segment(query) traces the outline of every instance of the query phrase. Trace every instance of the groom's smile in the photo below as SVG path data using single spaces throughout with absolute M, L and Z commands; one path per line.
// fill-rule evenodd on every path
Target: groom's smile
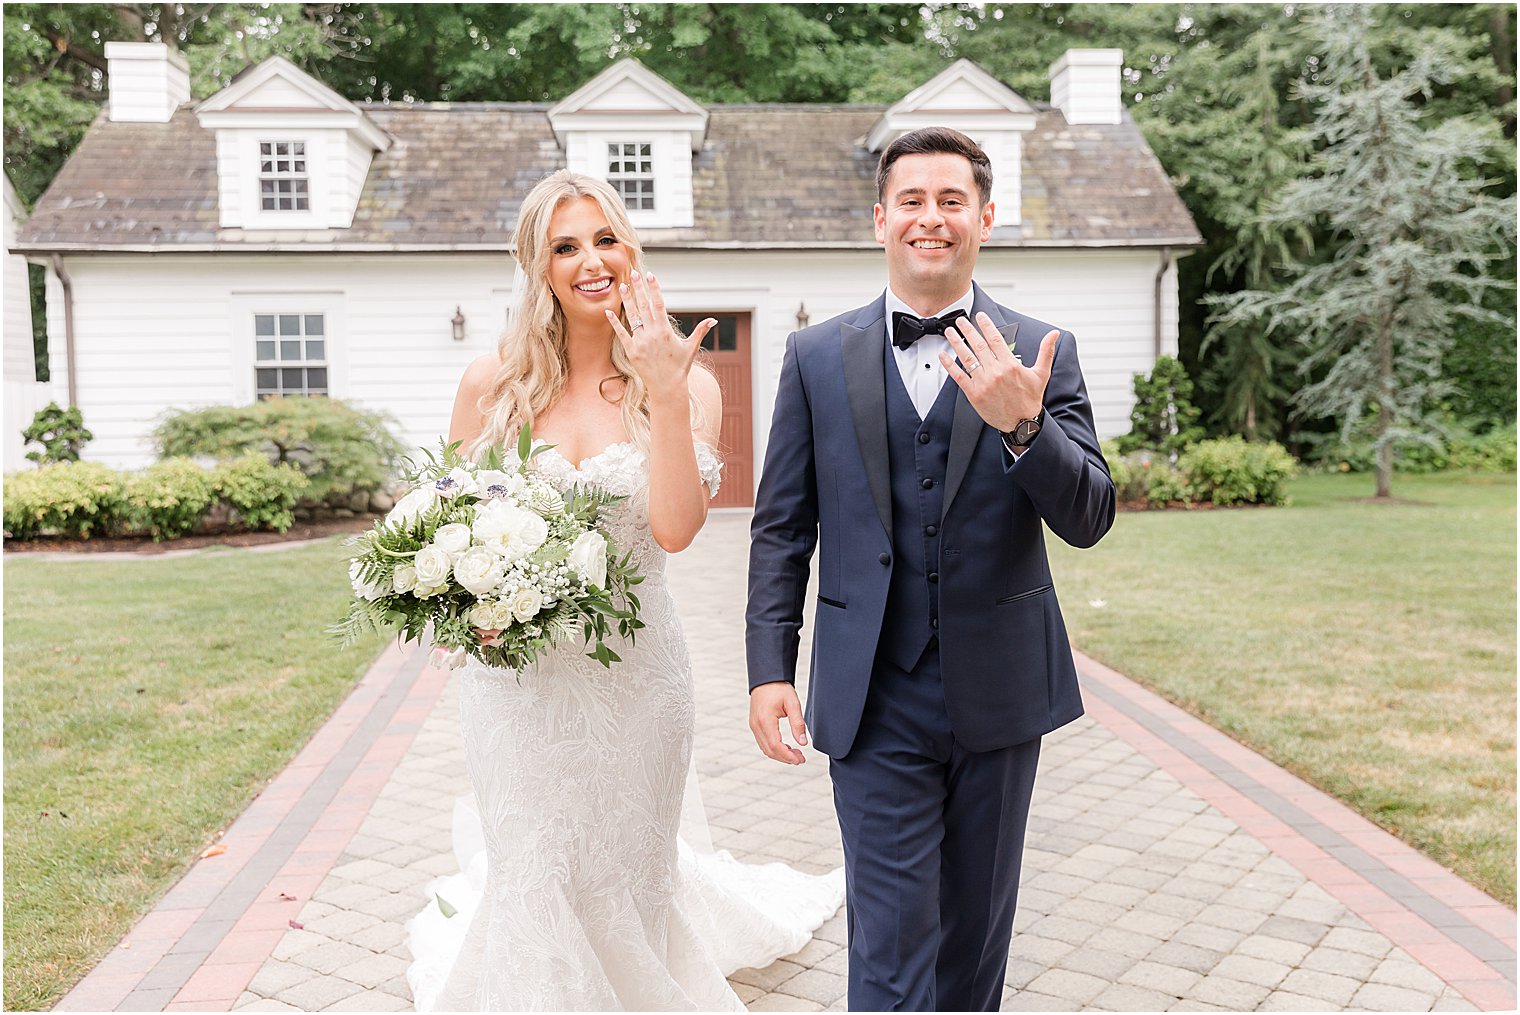
M 937 153 L 904 155 L 891 166 L 881 202 L 874 209 L 876 240 L 885 247 L 892 290 L 920 314 L 931 315 L 969 289 L 979 247 L 990 235 L 993 213 L 992 202 L 982 205 L 969 161 L 961 156 Z

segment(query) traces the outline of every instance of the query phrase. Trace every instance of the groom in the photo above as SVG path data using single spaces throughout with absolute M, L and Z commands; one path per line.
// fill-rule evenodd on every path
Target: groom
M 924 128 L 893 141 L 879 161 L 874 235 L 886 252 L 889 288 L 869 305 L 793 334 L 788 341 L 752 526 L 747 633 L 751 729 L 769 758 L 800 765 L 803 755 L 780 739 L 779 721 L 828 756 L 845 855 L 849 929 L 849 1007 L 854 1010 L 997 1010 L 1001 995 L 1040 736 L 1082 715 L 1074 666 L 1045 554 L 1042 523 L 1073 546 L 1092 546 L 1113 524 L 1116 495 L 1099 446 L 1072 335 L 995 304 L 972 280 L 978 252 L 993 225 L 990 160 L 970 138 L 948 128 Z M 809 702 L 805 719 L 793 686 L 809 567 L 816 544 L 819 563 Z

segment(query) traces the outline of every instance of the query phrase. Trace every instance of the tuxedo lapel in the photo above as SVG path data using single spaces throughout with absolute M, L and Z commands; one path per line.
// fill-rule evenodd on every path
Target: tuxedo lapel
M 957 391 L 948 453 L 946 479 L 941 520 L 947 517 L 952 503 L 963 481 L 976 446 L 986 425 L 962 391 Z M 1006 344 L 1013 347 L 1018 329 L 1017 322 L 1002 324 L 1003 314 L 978 286 L 974 286 L 975 293 L 972 309 L 972 324 L 979 313 L 987 313 L 997 327 Z M 946 383 L 955 384 L 954 379 L 947 379 Z
M 863 329 L 849 324 L 840 324 L 845 386 L 864 467 L 880 520 L 889 538 L 892 532 L 890 478 L 886 422 L 886 397 L 883 348 L 885 340 L 884 324 L 879 317 L 877 321 Z

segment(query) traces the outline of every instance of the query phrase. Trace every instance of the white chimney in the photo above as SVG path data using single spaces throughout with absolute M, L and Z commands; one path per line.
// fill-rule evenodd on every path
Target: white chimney
M 181 53 L 162 43 L 108 42 L 105 48 L 109 79 L 109 119 L 113 122 L 169 122 L 178 106 L 190 100 L 189 64 Z
M 1052 105 L 1060 109 L 1069 124 L 1117 124 L 1121 122 L 1122 103 L 1120 86 L 1123 55 L 1122 49 L 1070 49 L 1050 67 Z

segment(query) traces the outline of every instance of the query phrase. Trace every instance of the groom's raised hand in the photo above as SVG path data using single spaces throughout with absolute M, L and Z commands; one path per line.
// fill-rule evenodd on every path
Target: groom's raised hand
M 957 383 L 984 422 L 1001 432 L 1011 431 L 1023 420 L 1036 418 L 1041 412 L 1060 332 L 1053 329 L 1044 336 L 1034 365 L 1027 368 L 1002 338 L 988 315 L 978 313 L 975 328 L 969 319 L 961 317 L 945 336 L 955 355 L 941 354 L 940 359 L 948 373 Z
M 792 684 L 786 681 L 775 681 L 755 686 L 750 695 L 750 728 L 762 752 L 768 757 L 787 764 L 799 765 L 805 763 L 804 754 L 782 741 L 779 721 L 784 717 L 789 721 L 793 737 L 798 744 L 807 745 L 807 733 L 800 701 Z

